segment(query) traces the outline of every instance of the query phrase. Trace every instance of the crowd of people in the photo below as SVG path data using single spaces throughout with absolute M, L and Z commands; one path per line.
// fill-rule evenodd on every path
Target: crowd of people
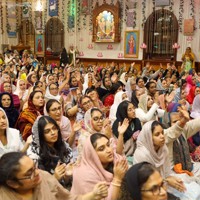
M 200 75 L 193 67 L 188 64 L 190 56 L 187 49 L 187 58 L 183 57 L 183 67 L 179 71 L 175 65 L 168 63 L 166 67 L 160 64 L 160 68 L 156 69 L 148 62 L 140 72 L 133 62 L 130 66 L 120 67 L 114 63 L 109 64 L 105 67 L 93 65 L 83 68 L 77 60 L 71 64 L 63 63 L 59 66 L 52 64 L 45 65 L 37 60 L 36 56 L 25 50 L 21 56 L 18 52 L 6 52 L 0 59 L 0 69 L 1 73 L 0 88 L 0 200 L 15 199 L 33 200 L 66 199 L 73 200 L 77 199 L 88 200 L 162 200 L 173 199 L 194 200 L 200 198 L 200 135 Z

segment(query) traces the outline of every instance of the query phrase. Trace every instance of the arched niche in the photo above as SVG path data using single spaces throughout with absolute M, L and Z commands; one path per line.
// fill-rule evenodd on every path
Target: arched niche
M 35 30 L 33 25 L 32 22 L 31 22 L 27 19 L 28 20 L 23 20 L 20 27 L 19 34 L 19 44 L 23 44 L 25 46 L 30 46 L 31 49 L 34 49 L 35 34 Z
M 116 5 L 110 5 L 105 3 L 100 6 L 99 6 L 97 2 L 96 5 L 93 11 L 93 36 L 92 41 L 95 42 L 120 42 L 119 20 L 120 8 L 119 1 L 118 3 L 117 1 Z
M 64 26 L 60 19 L 57 17 L 51 17 L 53 18 L 49 19 L 46 25 L 45 30 L 45 48 L 51 49 L 52 54 L 55 55 L 59 55 L 62 50 L 64 46 Z
M 145 59 L 160 60 L 170 60 L 175 61 L 176 59 L 176 52 L 172 47 L 172 45 L 178 41 L 178 22 L 175 15 L 171 12 L 168 10 L 164 9 L 161 9 L 154 11 L 148 18 L 145 24 L 144 29 L 144 43 L 147 44 L 147 49 L 144 50 L 143 58 Z

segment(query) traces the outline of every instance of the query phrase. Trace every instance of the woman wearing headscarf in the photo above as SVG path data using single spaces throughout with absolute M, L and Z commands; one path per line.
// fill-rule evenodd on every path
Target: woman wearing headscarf
M 131 101 L 136 109 L 137 108 L 138 108 L 139 101 L 141 94 L 142 93 L 138 90 L 133 90 L 135 91 L 132 91 Z
M 136 142 L 138 135 L 141 130 L 142 129 L 140 120 L 135 116 L 135 109 L 132 103 L 128 101 L 122 101 L 124 102 L 120 103 L 117 109 L 116 118 L 112 127 L 113 132 L 116 137 L 118 138 L 118 142 L 122 140 L 123 140 L 124 147 L 123 152 L 124 152 L 126 156 L 132 156 L 135 150 Z M 119 134 L 119 130 L 118 128 L 119 124 L 123 124 L 124 120 L 128 120 L 128 124 L 123 134 Z
M 154 167 L 150 164 L 146 162 L 142 162 L 132 166 L 126 173 L 122 181 L 121 190 L 118 200 L 167 200 L 167 194 L 166 190 L 167 188 L 167 184 L 155 167 Z
M 71 190 L 72 194 L 84 194 L 91 190 L 97 182 L 103 181 L 107 183 L 109 188 L 108 189 L 108 195 L 104 200 L 117 200 L 120 190 L 121 182 L 124 175 L 128 168 L 128 165 L 126 159 L 114 153 L 112 148 L 110 147 L 109 140 L 105 135 L 96 133 L 87 138 L 84 146 L 83 153 L 80 165 L 74 168 L 73 173 L 73 182 Z
M 105 106 L 109 108 L 113 105 L 114 101 L 115 94 L 120 91 L 122 91 L 122 84 L 119 82 L 115 82 L 117 83 L 113 83 L 111 88 L 108 94 L 106 95 L 102 98 L 102 101 L 104 105 Z M 107 112 L 106 116 L 109 116 L 109 112 Z
M 195 96 L 192 107 L 191 114 L 190 116 L 193 118 L 197 118 L 200 117 L 200 94 L 199 94 Z
M 30 95 L 28 101 L 28 107 L 26 108 L 21 112 L 16 124 L 16 128 L 20 130 L 23 139 L 26 140 L 28 136 L 32 134 L 32 132 L 31 130 L 34 122 L 39 115 L 43 115 L 44 101 L 44 97 L 42 92 L 40 91 L 33 91 Z
M 62 110 L 62 106 L 60 102 L 58 100 L 54 99 L 51 99 L 47 101 L 45 108 L 44 114 L 47 115 L 48 115 L 56 121 L 60 128 L 61 134 L 62 134 L 62 138 L 64 141 L 68 141 L 72 132 L 72 129 L 71 124 L 68 118 L 64 116 Z
M 23 102 L 26 102 L 28 98 L 28 90 L 26 88 L 26 81 L 21 79 L 17 81 L 16 89 L 14 93 L 16 95 L 18 95 L 20 100 L 23 100 Z
M 6 114 L 8 118 L 9 123 L 9 127 L 14 128 L 17 120 L 19 116 L 19 112 L 18 111 L 14 106 L 13 100 L 11 94 L 6 92 L 4 92 L 0 94 L 0 107 L 3 108 L 6 113 Z
M 127 84 L 128 79 L 128 75 L 127 72 L 125 72 L 121 74 L 119 81 L 123 84 L 124 87 L 124 89 Z
M 35 85 L 33 84 L 37 81 L 37 77 L 35 72 L 33 71 L 28 74 L 26 80 L 27 78 L 27 88 L 29 88 L 33 86 Z
M 137 119 L 138 117 L 142 123 L 145 123 L 151 120 L 158 120 L 158 118 L 163 117 L 165 112 L 165 110 L 159 109 L 159 98 L 158 100 L 159 95 L 157 92 L 154 96 L 154 99 L 152 96 L 145 94 L 143 94 L 140 98 L 138 106 L 139 107 L 135 109 Z
M 10 93 L 13 99 L 14 107 L 18 110 L 20 110 L 20 100 L 18 95 L 14 94 L 13 95 L 11 84 L 10 82 L 5 82 L 1 84 L 1 90 L 0 88 L 1 92 L 6 92 Z
M 93 134 L 99 132 L 97 133 L 102 133 L 103 128 L 104 124 L 104 116 L 102 111 L 98 108 L 94 108 L 96 107 L 92 108 L 89 108 L 91 109 L 87 110 L 84 116 L 84 127 L 79 131 L 80 135 L 78 140 L 78 144 L 79 160 L 80 160 L 82 155 L 83 147 L 85 143 L 85 142 L 89 136 Z M 109 129 L 108 130 L 109 132 Z
M 54 99 L 58 101 L 62 101 L 60 100 L 62 99 L 58 92 L 59 89 L 58 88 L 57 84 L 53 83 L 51 83 L 51 84 L 47 86 L 45 96 L 45 100 L 47 101 L 51 99 Z
M 82 150 L 86 140 L 89 136 L 95 133 L 101 133 L 105 135 L 109 138 L 111 146 L 115 149 L 118 154 L 122 154 L 122 150 L 121 149 L 123 148 L 121 142 L 118 143 L 114 137 L 113 138 L 112 127 L 110 121 L 108 118 L 104 118 L 103 112 L 98 108 L 95 107 L 90 109 L 85 113 L 84 120 L 84 125 L 82 129 L 80 130 L 80 134 L 79 138 L 78 143 L 79 161 L 81 158 L 82 154 Z M 127 121 L 125 121 L 118 126 L 122 128 L 119 128 L 120 134 L 123 134 L 125 130 L 124 129 L 127 125 Z
M 72 153 L 70 148 L 69 147 L 68 143 L 62 140 L 62 137 L 60 129 L 58 125 L 55 120 L 48 116 L 39 116 L 34 123 L 32 127 L 33 137 L 33 141 L 27 152 L 28 156 L 32 158 L 33 159 L 38 160 L 39 168 L 49 172 L 49 173 L 53 174 L 60 183 L 64 186 L 68 183 L 66 175 L 67 174 L 67 170 L 66 165 L 69 164 L 72 158 Z
M 114 102 L 110 109 L 109 118 L 110 119 L 112 123 L 116 120 L 116 115 L 117 109 L 120 103 L 125 100 L 129 100 L 128 99 L 126 92 L 120 91 L 116 93 L 114 98 Z
M 179 129 L 180 134 L 181 132 L 182 128 L 176 128 L 177 124 L 176 124 L 168 130 L 163 129 L 161 124 L 157 121 L 149 121 L 143 125 L 142 130 L 137 140 L 137 147 L 136 149 L 133 157 L 134 163 L 147 162 L 153 165 L 160 173 L 163 178 L 165 178 L 169 185 L 179 191 L 183 192 L 185 191 L 185 187 L 181 179 L 173 176 L 171 176 L 170 162 L 169 159 L 168 149 L 165 143 L 165 137 L 166 131 L 170 132 L 173 128 Z M 181 122 L 183 126 L 187 122 L 183 123 L 180 120 L 178 123 L 180 126 Z

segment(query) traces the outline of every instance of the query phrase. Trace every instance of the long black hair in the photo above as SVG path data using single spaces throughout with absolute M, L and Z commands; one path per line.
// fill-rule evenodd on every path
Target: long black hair
M 50 171 L 50 170 L 55 168 L 59 160 L 64 163 L 69 163 L 71 158 L 71 151 L 66 145 L 62 138 L 61 132 L 59 127 L 55 120 L 48 116 L 43 116 L 39 119 L 38 124 L 38 129 L 40 148 L 40 152 L 39 150 L 41 161 L 42 159 L 42 164 L 45 168 L 45 170 Z M 50 123 L 54 125 L 57 128 L 58 132 L 58 138 L 53 147 L 50 147 L 45 140 L 44 135 L 44 130 L 45 126 L 49 123 Z
M 118 200 L 142 200 L 142 196 L 141 191 L 142 187 L 147 181 L 152 174 L 156 171 L 158 171 L 152 165 L 146 162 L 142 162 L 132 166 L 126 173 L 122 181 L 121 190 L 121 192 Z

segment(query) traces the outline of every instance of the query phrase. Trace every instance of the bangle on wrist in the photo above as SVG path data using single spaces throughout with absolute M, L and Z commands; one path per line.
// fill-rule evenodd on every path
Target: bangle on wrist
M 113 182 L 114 182 L 121 185 L 121 183 L 122 181 L 118 179 L 114 178 L 113 177 Z
M 111 182 L 111 185 L 118 187 L 122 186 L 121 185 L 121 184 L 113 182 Z

